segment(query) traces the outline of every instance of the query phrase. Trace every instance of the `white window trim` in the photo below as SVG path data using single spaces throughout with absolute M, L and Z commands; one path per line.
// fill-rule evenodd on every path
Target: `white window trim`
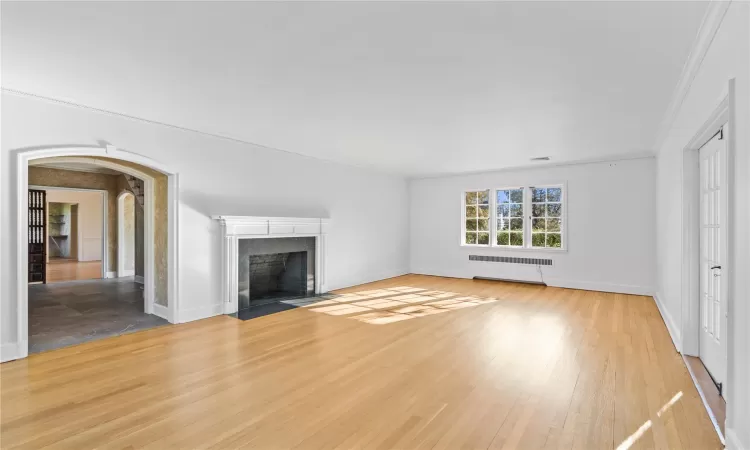
M 461 222 L 460 247 L 491 249 L 508 252 L 558 253 L 566 253 L 568 249 L 568 189 L 567 182 L 557 182 L 555 183 L 538 183 L 521 186 L 517 185 L 505 187 L 468 189 L 462 190 L 461 207 Z M 550 188 L 560 187 L 562 191 L 562 197 L 560 202 L 562 206 L 561 240 L 561 248 L 537 247 L 531 247 L 531 223 L 532 188 Z M 497 191 L 515 189 L 524 188 L 524 247 L 519 247 L 498 245 L 496 241 L 497 231 Z M 466 224 L 466 205 L 465 201 L 467 192 L 485 191 L 489 190 L 490 199 L 489 204 L 490 208 L 490 240 L 488 245 L 478 244 L 465 244 Z
M 490 234 L 489 245 L 481 244 L 469 244 L 465 242 L 466 231 L 466 193 L 473 192 L 488 191 L 488 195 L 491 196 L 493 193 L 492 189 L 483 188 L 481 189 L 466 189 L 462 191 L 461 204 L 461 221 L 460 246 L 466 247 L 489 248 L 492 243 L 492 223 L 494 216 L 494 203 L 490 197 L 489 201 L 489 214 L 490 228 L 488 232 Z

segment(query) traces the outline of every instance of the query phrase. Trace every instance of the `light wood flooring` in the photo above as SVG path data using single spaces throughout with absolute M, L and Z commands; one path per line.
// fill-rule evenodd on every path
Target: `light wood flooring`
M 452 292 L 496 301 L 381 325 L 300 308 L 245 321 L 225 316 L 144 331 L 34 355 L 0 365 L 1 389 L 0 447 L 5 448 L 115 448 L 402 449 L 679 448 L 716 449 L 722 447 L 680 355 L 675 350 L 652 298 L 486 281 L 475 281 L 408 275 L 343 291 L 347 293 L 401 287 Z
M 74 260 L 50 260 L 47 265 L 47 283 L 51 283 L 65 281 L 84 280 L 101 278 L 101 261 L 87 261 L 81 262 Z

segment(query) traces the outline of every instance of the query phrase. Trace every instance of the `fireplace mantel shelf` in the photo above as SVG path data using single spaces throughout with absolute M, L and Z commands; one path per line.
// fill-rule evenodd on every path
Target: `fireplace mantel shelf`
M 225 236 L 305 236 L 322 235 L 327 233 L 330 222 L 327 218 L 271 217 L 216 215 L 211 217 L 219 221 L 223 226 Z
M 238 240 L 243 239 L 277 238 L 292 237 L 316 237 L 315 257 L 316 261 L 315 288 L 316 295 L 327 291 L 326 282 L 326 275 L 327 232 L 331 221 L 326 218 L 264 217 L 250 216 L 215 215 L 211 218 L 220 222 L 222 231 L 222 276 L 223 280 L 222 291 L 223 310 L 225 314 L 236 313 L 238 306 Z

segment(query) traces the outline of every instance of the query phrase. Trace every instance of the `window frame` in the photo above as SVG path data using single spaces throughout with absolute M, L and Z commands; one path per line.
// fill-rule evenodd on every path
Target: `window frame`
M 489 222 L 489 228 L 487 232 L 489 233 L 489 244 L 474 244 L 466 243 L 466 210 L 467 206 L 466 201 L 466 194 L 474 192 L 488 191 L 488 196 L 492 196 L 492 189 L 488 188 L 484 188 L 482 189 L 464 189 L 462 192 L 461 206 L 462 204 L 461 219 L 461 224 L 460 245 L 466 247 L 472 247 L 485 248 L 489 247 L 492 242 L 492 222 L 494 215 L 494 203 L 490 197 L 488 203 L 489 214 L 488 218 Z
M 489 244 L 468 244 L 466 241 L 466 194 L 473 192 L 478 192 L 487 191 L 488 196 L 492 196 L 492 189 L 484 188 L 486 189 L 464 189 L 461 195 L 461 232 L 460 241 L 462 247 L 472 247 L 487 248 L 492 242 L 492 219 L 495 215 L 495 208 L 492 201 L 492 198 L 488 198 L 487 204 L 489 211 L 489 216 L 486 217 L 489 222 L 489 228 L 487 232 L 490 236 Z
M 501 187 L 478 189 L 464 189 L 461 194 L 461 223 L 460 246 L 465 247 L 471 247 L 500 250 L 514 252 L 563 253 L 568 252 L 568 206 L 567 202 L 568 194 L 567 182 L 557 182 L 553 183 L 542 183 L 522 185 L 510 185 Z M 562 209 L 561 218 L 561 247 L 557 248 L 547 247 L 532 247 L 532 197 L 534 188 L 561 188 L 561 198 L 560 202 Z M 523 235 L 524 246 L 497 245 L 497 214 L 499 207 L 497 200 L 497 191 L 520 189 L 524 189 L 523 208 L 522 216 L 524 221 Z M 469 244 L 465 243 L 466 235 L 466 193 L 489 191 L 490 199 L 489 203 L 490 223 L 489 229 L 490 235 L 489 244 Z

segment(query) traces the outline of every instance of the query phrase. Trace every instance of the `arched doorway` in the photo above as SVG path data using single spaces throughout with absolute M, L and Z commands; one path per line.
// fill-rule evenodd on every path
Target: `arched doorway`
M 135 276 L 136 254 L 136 230 L 135 197 L 132 192 L 124 191 L 118 196 L 117 203 L 118 211 L 117 215 L 118 229 L 117 239 L 118 243 L 118 252 L 117 277 Z
M 16 151 L 17 159 L 16 169 L 17 222 L 19 238 L 17 242 L 17 271 L 15 305 L 17 318 L 15 352 L 10 358 L 3 354 L 3 360 L 17 359 L 28 356 L 28 274 L 24 268 L 28 268 L 29 217 L 27 213 L 28 209 L 28 167 L 33 161 L 44 158 L 54 158 L 59 161 L 63 161 L 67 158 L 76 158 L 79 162 L 83 157 L 87 163 L 116 170 L 143 180 L 145 197 L 152 198 L 154 191 L 154 177 L 139 169 L 139 165 L 160 173 L 166 177 L 167 201 L 163 213 L 165 220 L 160 220 L 159 226 L 166 228 L 166 248 L 164 257 L 160 261 L 156 261 L 154 249 L 155 212 L 153 202 L 148 202 L 144 210 L 144 308 L 147 313 L 156 315 L 174 323 L 179 323 L 178 311 L 177 278 L 177 254 L 178 174 L 162 164 L 138 154 L 117 149 L 109 145 L 105 147 L 62 147 L 21 150 Z M 166 305 L 155 302 L 156 263 L 166 266 L 162 278 L 166 279 L 164 296 L 167 300 Z

